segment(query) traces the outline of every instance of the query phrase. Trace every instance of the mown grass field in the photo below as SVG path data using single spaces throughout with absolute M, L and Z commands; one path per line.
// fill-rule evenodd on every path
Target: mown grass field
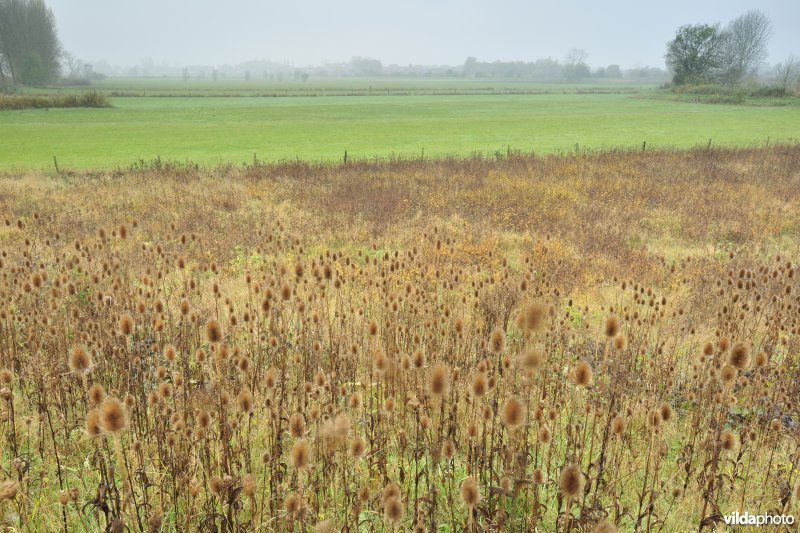
M 112 97 L 113 109 L 63 109 L 8 111 L 0 113 L 0 168 L 52 168 L 54 155 L 62 168 L 89 168 L 126 167 L 140 160 L 164 160 L 189 161 L 205 165 L 252 162 L 254 155 L 261 161 L 297 159 L 316 161 L 340 161 L 346 149 L 351 158 L 408 157 L 456 155 L 505 153 L 508 149 L 540 153 L 554 153 L 582 149 L 641 146 L 645 140 L 649 147 L 689 147 L 707 144 L 711 138 L 715 146 L 753 146 L 796 138 L 800 129 L 800 107 L 714 105 L 645 97 L 653 90 L 622 85 L 586 86 L 444 82 L 407 81 L 376 82 L 370 97 L 368 80 L 335 83 L 327 88 L 321 84 L 307 86 L 319 96 L 303 96 L 301 82 L 287 82 L 284 86 L 289 97 L 248 97 L 242 81 L 226 81 L 219 86 L 240 97 L 197 96 L 214 93 L 212 81 L 187 82 L 193 96 L 179 96 L 181 81 L 151 80 L 119 85 L 109 81 L 99 87 L 106 94 L 169 94 L 174 96 Z M 282 84 L 253 84 L 264 91 Z M 326 96 L 333 91 L 356 96 Z

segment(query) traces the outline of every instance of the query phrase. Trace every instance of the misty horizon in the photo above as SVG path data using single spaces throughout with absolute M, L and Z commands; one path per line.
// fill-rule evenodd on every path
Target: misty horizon
M 188 11 L 184 5 L 164 5 L 148 0 L 134 4 L 112 4 L 96 0 L 89 0 L 77 6 L 66 0 L 52 0 L 47 3 L 53 11 L 64 50 L 78 58 L 101 67 L 130 68 L 145 64 L 168 69 L 196 66 L 238 66 L 249 62 L 282 65 L 294 68 L 315 68 L 346 63 L 355 57 L 375 58 L 385 66 L 415 66 L 460 67 L 469 56 L 484 62 L 553 60 L 563 62 L 570 48 L 583 49 L 589 54 L 586 63 L 593 68 L 616 64 L 625 69 L 648 67 L 664 68 L 664 48 L 680 25 L 718 22 L 723 25 L 750 9 L 758 8 L 770 18 L 774 27 L 766 64 L 777 63 L 798 49 L 794 25 L 800 18 L 800 4 L 772 0 L 758 4 L 742 1 L 699 4 L 683 0 L 665 5 L 652 5 L 643 10 L 631 0 L 620 0 L 599 6 L 570 2 L 556 6 L 531 4 L 514 0 L 489 5 L 476 2 L 463 3 L 448 0 L 432 6 L 417 0 L 404 4 L 402 13 L 360 0 L 348 0 L 335 6 L 320 2 L 300 7 L 286 4 L 264 5 L 248 0 L 238 1 L 239 10 L 227 6 L 223 11 L 206 0 L 193 3 Z

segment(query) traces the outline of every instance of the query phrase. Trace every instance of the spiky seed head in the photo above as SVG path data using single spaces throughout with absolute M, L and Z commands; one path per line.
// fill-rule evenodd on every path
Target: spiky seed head
M 363 404 L 361 395 L 357 392 L 354 392 L 349 399 L 349 404 L 350 408 L 355 409 L 360 409 Z
M 474 477 L 470 476 L 462 481 L 461 486 L 461 497 L 464 504 L 469 507 L 476 506 L 480 499 L 480 493 L 478 485 Z
M 164 381 L 159 384 L 158 388 L 158 392 L 161 398 L 166 400 L 172 396 L 172 385 L 168 382 Z
M 304 470 L 308 465 L 310 457 L 310 452 L 308 442 L 304 439 L 298 439 L 294 444 L 291 451 L 291 460 L 294 467 L 299 470 Z
M 618 333 L 614 338 L 614 346 L 617 351 L 624 351 L 627 347 L 627 340 L 626 336 L 622 333 Z
M 520 321 L 521 329 L 527 332 L 540 332 L 544 329 L 547 315 L 547 310 L 545 305 L 541 302 L 537 301 L 529 304 L 523 308 L 520 314 Z
M 335 529 L 333 521 L 329 519 L 318 522 L 314 527 L 314 533 L 334 533 Z
M 69 363 L 70 369 L 77 374 L 82 374 L 87 372 L 91 365 L 91 357 L 82 346 L 74 346 L 70 354 Z
M 583 387 L 589 387 L 593 382 L 593 373 L 590 365 L 584 361 L 578 361 L 573 369 L 573 378 L 576 385 Z
M 596 526 L 592 529 L 592 533 L 617 533 L 617 529 L 616 526 L 607 520 L 604 520 L 595 525 Z
M 550 442 L 552 435 L 550 429 L 543 425 L 540 428 L 538 432 L 538 438 L 539 442 L 546 444 Z
M 661 417 L 664 422 L 666 422 L 670 420 L 672 416 L 672 409 L 671 407 L 668 403 L 664 402 L 666 403 L 662 403 L 661 408 L 660 406 Z
M 158 533 L 161 529 L 163 522 L 163 513 L 157 510 L 148 520 L 148 533 Z
M 366 449 L 366 444 L 364 439 L 359 436 L 355 436 L 351 441 L 349 451 L 350 456 L 356 459 L 360 459 L 363 455 Z
M 617 435 L 624 433 L 627 425 L 625 419 L 621 415 L 617 415 L 612 421 L 611 426 L 612 432 Z
M 480 372 L 475 375 L 472 384 L 472 394 L 477 398 L 483 397 L 487 393 L 488 389 L 488 379 L 485 373 Z
M 104 430 L 113 433 L 118 433 L 125 429 L 127 422 L 127 413 L 123 404 L 115 397 L 108 397 L 103 404 L 101 412 L 101 424 Z
M 526 410 L 524 405 L 521 401 L 514 397 L 509 397 L 504 403 L 502 409 L 502 422 L 507 426 L 511 428 L 516 428 L 523 424 L 525 420 Z
M 760 351 L 762 352 L 757 353 L 754 360 L 756 367 L 760 367 L 759 368 L 763 367 L 767 364 L 768 360 L 768 356 L 766 352 Z
M 750 355 L 749 351 L 745 345 L 741 343 L 736 343 L 733 347 L 730 352 L 728 360 L 729 364 L 735 368 L 740 370 L 748 366 L 750 361 Z
M 497 327 L 492 330 L 489 341 L 489 349 L 492 353 L 497 354 L 502 353 L 505 349 L 505 332 L 499 327 Z
M 724 352 L 727 351 L 730 346 L 730 340 L 726 337 L 724 337 L 719 340 L 718 345 L 720 352 Z
M 207 340 L 211 343 L 217 343 L 221 341 L 223 336 L 222 329 L 220 324 L 217 320 L 212 318 L 208 320 L 205 327 Z
M 436 364 L 431 370 L 429 382 L 429 388 L 431 393 L 438 396 L 446 394 L 449 388 L 449 369 L 446 365 L 440 364 Z
M 722 367 L 720 371 L 720 378 L 724 384 L 728 384 L 732 382 L 736 378 L 738 371 L 733 365 L 727 364 Z
M 582 490 L 584 482 L 583 476 L 580 470 L 577 466 L 571 464 L 563 467 L 559 480 L 559 488 L 563 495 L 569 498 L 573 498 L 579 494 Z
M 119 318 L 118 326 L 120 331 L 123 335 L 128 336 L 132 333 L 134 326 L 134 322 L 132 317 L 128 314 L 124 314 Z
M 284 508 L 288 514 L 292 515 L 298 511 L 300 507 L 301 503 L 300 497 L 296 493 L 291 493 L 287 495 L 284 501 Z
M 454 456 L 456 452 L 456 448 L 454 444 L 451 440 L 446 440 L 442 445 L 441 451 L 441 455 L 446 459 L 450 459 Z
M 536 370 L 543 364 L 544 354 L 540 347 L 529 347 L 520 354 L 517 358 L 517 365 L 521 368 L 532 370 Z
M 242 388 L 239 393 L 237 397 L 237 404 L 240 411 L 245 414 L 250 414 L 253 410 L 253 400 L 252 393 L 246 388 Z
M 165 347 L 164 351 L 164 355 L 166 360 L 170 363 L 174 362 L 176 355 L 176 350 L 174 345 L 170 344 L 169 344 Z
M 412 357 L 412 361 L 413 365 L 416 369 L 422 369 L 425 365 L 426 361 L 425 352 L 420 349 L 416 349 Z
M 96 409 L 88 412 L 86 418 L 85 423 L 85 427 L 87 435 L 91 438 L 95 438 L 99 436 L 101 432 L 100 419 L 100 412 Z
M 384 513 L 386 520 L 391 523 L 395 524 L 401 521 L 405 512 L 405 508 L 400 498 L 395 496 L 384 503 Z
M 382 503 L 385 504 L 389 499 L 394 498 L 399 498 L 401 495 L 400 487 L 394 482 L 389 482 L 384 488 L 382 495 Z
M 204 430 L 208 428 L 210 424 L 211 418 L 209 413 L 204 410 L 199 410 L 196 415 L 195 420 L 198 427 Z
M 721 433 L 720 440 L 720 444 L 722 449 L 727 451 L 731 450 L 735 447 L 736 443 L 736 439 L 734 434 L 731 430 L 727 430 Z
M 90 387 L 88 392 L 88 396 L 90 401 L 93 405 L 97 405 L 101 404 L 104 400 L 106 396 L 105 390 L 101 384 L 97 383 L 93 383 Z
M 612 338 L 616 336 L 619 330 L 619 321 L 618 317 L 614 315 L 611 315 L 606 318 L 604 329 L 605 337 Z
M 647 419 L 647 425 L 652 429 L 659 428 L 662 422 L 661 411 L 660 409 L 653 409 L 648 412 Z

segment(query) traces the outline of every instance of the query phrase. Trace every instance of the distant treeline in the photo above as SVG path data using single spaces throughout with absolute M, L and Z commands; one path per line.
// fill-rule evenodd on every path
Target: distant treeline
M 12 110 L 33 109 L 56 108 L 85 107 L 111 107 L 109 99 L 105 96 L 96 92 L 92 91 L 87 93 L 64 95 L 0 94 L 0 110 Z
M 289 64 L 266 61 L 251 61 L 234 65 L 193 65 L 181 67 L 157 64 L 147 57 L 140 65 L 129 67 L 115 67 L 104 62 L 96 63 L 93 71 L 116 77 L 179 77 L 185 80 L 206 80 L 237 79 L 282 81 L 286 80 L 303 81 L 310 79 L 356 77 L 486 79 L 523 80 L 541 82 L 576 82 L 603 79 L 642 79 L 650 81 L 661 81 L 667 78 L 667 72 L 660 68 L 646 67 L 623 70 L 619 65 L 614 64 L 592 69 L 586 62 L 587 54 L 581 50 L 572 50 L 563 61 L 547 58 L 530 61 L 480 61 L 473 57 L 468 58 L 462 65 L 422 65 L 412 64 L 402 65 L 392 64 L 384 65 L 380 60 L 366 57 L 353 57 L 350 61 L 338 63 L 327 63 L 319 66 L 297 67 Z

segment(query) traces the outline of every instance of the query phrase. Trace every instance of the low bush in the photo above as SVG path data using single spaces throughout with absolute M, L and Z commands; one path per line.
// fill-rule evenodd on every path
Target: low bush
M 96 108 L 105 107 L 111 107 L 110 100 L 105 96 L 95 91 L 91 91 L 78 94 L 58 95 L 10 94 L 0 94 L 0 110 L 42 109 L 47 108 L 94 107 Z

